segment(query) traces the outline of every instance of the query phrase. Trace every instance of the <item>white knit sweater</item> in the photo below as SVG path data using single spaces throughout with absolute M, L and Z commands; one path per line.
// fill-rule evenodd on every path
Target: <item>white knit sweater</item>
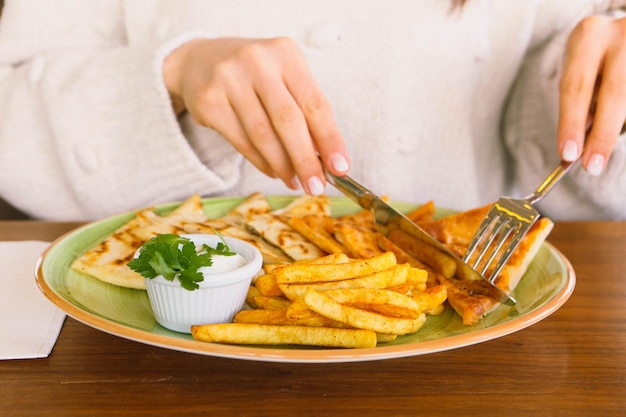
M 8 0 L 0 22 L 0 195 L 17 207 L 39 218 L 66 220 L 93 219 L 153 204 L 183 199 L 194 193 L 205 195 L 245 195 L 253 191 L 285 195 L 289 190 L 279 181 L 261 175 L 215 132 L 173 115 L 161 71 L 163 59 L 177 46 L 194 37 L 246 36 L 251 37 L 290 36 L 300 44 L 317 79 L 332 104 L 350 153 L 353 178 L 394 200 L 420 203 L 433 199 L 437 205 L 462 210 L 487 203 L 502 194 L 531 192 L 557 162 L 555 133 L 558 72 L 566 34 L 582 16 L 605 11 L 625 2 L 604 0 L 469 0 L 462 12 L 450 11 L 450 0 L 398 0 L 391 2 L 368 0 L 118 0 L 58 0 L 51 2 Z M 542 207 L 552 218 L 626 218 L 626 143 L 622 137 L 605 175 L 596 179 L 582 172 L 571 173 Z

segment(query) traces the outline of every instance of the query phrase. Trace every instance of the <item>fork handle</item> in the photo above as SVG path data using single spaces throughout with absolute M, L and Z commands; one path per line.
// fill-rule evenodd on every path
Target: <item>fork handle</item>
M 532 204 L 537 203 L 542 200 L 570 169 L 574 165 L 575 161 L 574 162 L 566 161 L 561 161 L 560 163 L 546 178 L 537 188 L 533 194 L 526 198 L 529 203 Z

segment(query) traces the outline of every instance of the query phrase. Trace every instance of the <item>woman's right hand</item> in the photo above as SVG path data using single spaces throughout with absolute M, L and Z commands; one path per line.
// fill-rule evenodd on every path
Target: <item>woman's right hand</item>
M 308 194 L 316 195 L 324 192 L 325 180 L 322 164 L 333 174 L 342 175 L 347 173 L 349 165 L 345 144 L 336 124 L 330 104 L 313 78 L 302 52 L 295 42 L 287 38 L 261 39 L 222 38 L 192 40 L 168 55 L 163 67 L 165 83 L 177 113 L 187 110 L 196 122 L 217 131 L 262 172 L 272 177 L 279 177 L 290 189 L 297 189 L 301 185 Z

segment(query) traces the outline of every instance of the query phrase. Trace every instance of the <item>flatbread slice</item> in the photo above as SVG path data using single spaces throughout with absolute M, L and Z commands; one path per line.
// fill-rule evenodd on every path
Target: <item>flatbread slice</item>
M 256 214 L 247 218 L 244 224 L 247 228 L 271 244 L 279 248 L 293 260 L 299 260 L 320 257 L 328 254 L 287 223 L 291 218 L 301 218 L 312 215 L 323 216 L 330 216 L 331 211 L 328 196 L 314 196 L 304 195 L 296 198 L 285 207 L 272 212 Z
M 227 213 L 226 217 L 240 219 L 243 221 L 249 217 L 259 214 L 271 212 L 269 203 L 263 194 L 259 192 L 254 192 L 244 199 L 244 201 L 232 209 Z
M 97 245 L 74 260 L 71 267 L 82 273 L 111 284 L 128 288 L 145 289 L 144 278 L 139 274 L 131 270 L 127 265 L 141 245 L 157 234 L 170 233 L 183 233 L 186 223 L 201 222 L 207 219 L 199 195 L 194 195 L 169 214 L 165 216 L 159 216 L 151 209 L 147 209 L 137 212 L 135 217 Z
M 379 246 L 378 232 L 371 229 L 353 225 L 347 222 L 340 221 L 336 221 L 334 227 L 334 236 L 348 251 L 350 256 L 354 258 L 368 258 L 382 254 L 385 251 Z
M 294 217 L 304 217 L 310 215 L 327 216 L 331 216 L 331 212 L 330 201 L 328 197 L 324 195 L 316 196 L 304 195 L 294 199 L 293 201 L 283 208 L 273 211 L 273 214 L 278 215 L 286 215 Z
M 473 325 L 479 322 L 483 317 L 494 309 L 499 305 L 497 301 L 485 295 L 482 295 L 475 290 L 482 284 L 482 281 L 465 281 L 457 279 L 449 279 L 439 275 L 440 281 L 446 288 L 448 304 L 457 312 L 465 325 Z
M 279 216 L 272 213 L 266 213 L 257 215 L 247 220 L 246 226 L 270 243 L 280 248 L 289 256 L 294 260 L 298 260 L 314 258 L 325 256 L 327 253 L 322 250 L 284 222 L 280 220 Z
M 419 223 L 421 227 L 460 256 L 464 254 L 474 234 L 485 215 L 489 207 L 483 207 L 447 216 L 442 219 Z M 530 264 L 549 234 L 553 227 L 553 223 L 550 219 L 542 217 L 532 226 L 494 282 L 499 288 L 508 293 L 512 292 L 517 286 Z M 476 323 L 485 315 L 499 306 L 496 301 L 486 296 L 477 294 L 473 285 L 480 285 L 480 282 L 472 282 L 464 281 L 454 278 L 445 278 L 440 276 L 440 281 L 445 285 L 448 292 L 448 302 L 463 319 L 464 324 L 471 325 Z
M 282 264 L 289 263 L 293 261 L 284 251 L 268 242 L 262 237 L 254 233 L 247 229 L 242 220 L 235 217 L 227 217 L 223 218 L 207 220 L 202 223 L 187 224 L 184 229 L 186 233 L 207 233 L 212 234 L 216 232 L 226 236 L 242 240 L 256 247 L 262 253 L 264 264 Z
M 293 261 L 284 251 L 268 242 L 257 234 L 249 230 L 246 225 L 246 220 L 262 214 L 270 213 L 270 206 L 264 195 L 258 191 L 247 196 L 244 201 L 229 211 L 225 216 L 215 219 L 207 219 L 200 223 L 189 223 L 185 225 L 184 229 L 186 233 L 213 233 L 217 232 L 223 235 L 242 240 L 258 248 L 263 257 L 264 263 L 269 264 L 280 264 L 289 263 Z
M 287 224 L 326 253 L 346 253 L 350 252 L 327 230 L 326 222 L 331 217 L 324 215 L 316 215 L 312 214 L 300 217 L 285 214 L 279 216 L 280 220 Z

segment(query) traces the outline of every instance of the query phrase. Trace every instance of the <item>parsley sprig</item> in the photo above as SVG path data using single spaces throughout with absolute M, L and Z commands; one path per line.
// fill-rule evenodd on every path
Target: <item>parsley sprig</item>
M 211 266 L 213 262 L 212 255 L 230 256 L 235 255 L 222 238 L 215 248 L 209 246 L 205 244 L 198 250 L 193 242 L 188 238 L 172 234 L 162 234 L 154 237 L 144 244 L 140 249 L 139 256 L 127 263 L 129 267 L 146 278 L 151 279 L 160 275 L 171 282 L 177 277 L 182 287 L 188 290 L 195 290 L 200 286 L 196 283 L 203 281 L 204 277 L 198 269 L 205 266 Z

